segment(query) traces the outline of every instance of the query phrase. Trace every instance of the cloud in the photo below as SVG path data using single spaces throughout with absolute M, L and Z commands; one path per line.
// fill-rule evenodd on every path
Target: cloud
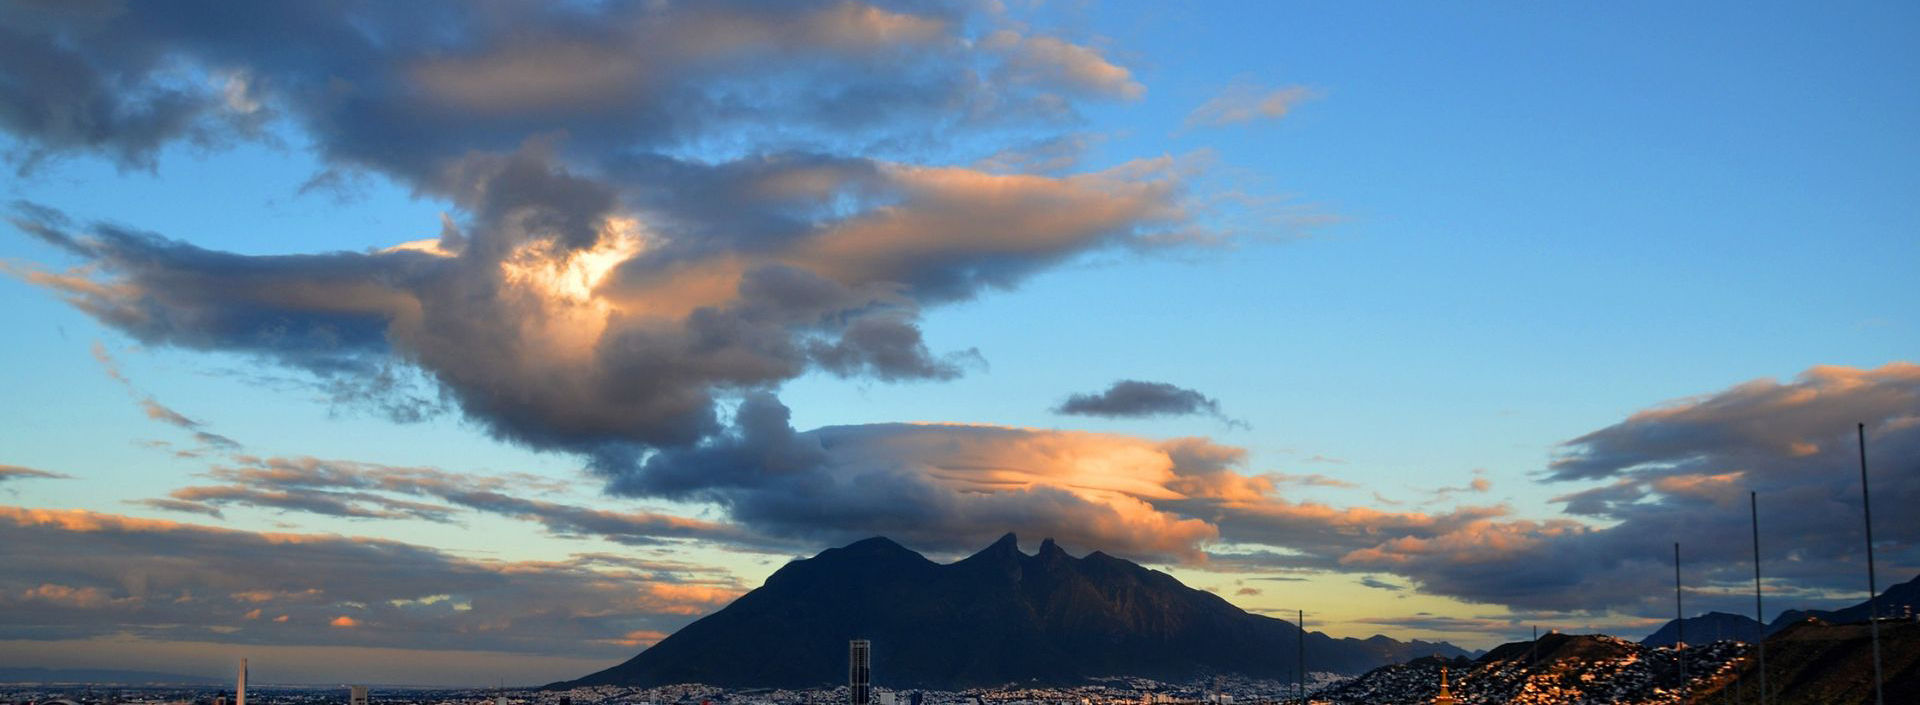
M 837 1 L 500 5 L 479 10 L 462 1 L 429 1 L 394 7 L 295 2 L 240 9 L 194 6 L 160 9 L 132 6 L 105 13 L 58 5 L 10 7 L 0 70 L 11 82 L 0 127 L 27 140 L 27 159 L 91 152 L 149 169 L 158 148 L 177 139 L 209 144 L 259 136 L 264 123 L 280 119 L 315 137 L 322 156 L 341 169 L 365 168 L 424 181 L 443 160 L 467 153 L 509 151 L 527 137 L 565 127 L 577 157 L 638 151 L 656 153 L 747 138 L 777 151 L 801 144 L 829 144 L 853 150 L 901 142 L 937 143 L 945 133 L 1028 123 L 1061 124 L 1074 119 L 1073 99 L 1136 99 L 1144 88 L 1096 50 L 1040 33 L 995 29 L 1004 19 L 971 15 L 968 8 Z
M 1221 419 L 1232 425 L 1244 426 L 1244 423 L 1228 418 L 1223 414 L 1217 401 L 1197 391 L 1161 382 L 1151 382 L 1127 379 L 1116 381 L 1105 390 L 1095 393 L 1075 393 L 1054 409 L 1055 413 L 1113 418 L 1138 418 L 1181 415 L 1206 415 Z
M 560 489 L 551 481 L 528 475 L 483 475 L 451 472 L 429 467 L 403 467 L 306 457 L 269 457 L 237 456 L 235 465 L 216 465 L 204 476 L 228 484 L 189 486 L 172 491 L 167 498 L 144 500 L 138 503 L 160 509 L 222 516 L 221 507 L 246 506 L 358 519 L 408 519 L 447 523 L 458 521 L 465 510 L 539 523 L 552 535 L 563 537 L 595 537 L 630 545 L 653 545 L 679 539 L 704 539 L 739 548 L 767 550 L 778 544 L 736 526 L 655 512 L 624 512 L 583 507 L 527 498 L 526 493 Z M 777 545 L 783 553 L 796 547 Z
M 1546 479 L 1559 481 L 1600 479 L 1625 474 L 1645 476 L 1695 473 L 1716 467 L 1729 470 L 1758 462 L 1770 466 L 1830 462 L 1850 452 L 1854 423 L 1873 421 L 1899 432 L 1920 412 L 1920 364 L 1892 363 L 1878 369 L 1866 370 L 1837 366 L 1811 368 L 1789 384 L 1759 379 L 1707 397 L 1680 401 L 1634 414 L 1622 422 L 1568 441 L 1567 452 L 1552 462 Z
M 1660 614 L 1658 593 L 1671 587 L 1671 543 L 1681 542 L 1688 584 L 1700 592 L 1691 600 L 1703 609 L 1736 609 L 1752 578 L 1748 491 L 1758 492 L 1764 569 L 1777 593 L 1773 600 L 1818 606 L 1854 602 L 1858 575 L 1864 571 L 1855 421 L 1866 423 L 1870 459 L 1880 459 L 1874 478 L 1875 499 L 1884 506 L 1908 506 L 1920 501 L 1920 482 L 1901 467 L 1920 455 L 1920 365 L 1894 363 L 1875 369 L 1817 366 L 1787 384 L 1764 379 L 1637 413 L 1619 423 L 1569 441 L 1544 476 L 1550 481 L 1604 480 L 1608 483 L 1560 495 L 1568 513 L 1604 521 L 1598 525 L 1570 520 L 1473 522 L 1440 536 L 1399 538 L 1343 556 L 1345 566 L 1390 571 L 1416 580 L 1426 592 L 1526 608 L 1557 610 L 1618 608 Z M 1920 571 L 1920 516 L 1883 512 L 1876 515 L 1877 554 L 1884 574 L 1908 576 Z
M 508 157 L 461 163 L 483 221 L 442 242 L 459 254 L 448 256 L 415 249 L 291 256 L 237 256 L 103 224 L 85 235 L 62 233 L 89 262 L 89 274 L 30 271 L 25 278 L 56 291 L 79 309 L 147 344 L 249 353 L 330 380 L 378 379 L 400 360 L 424 371 L 471 417 L 502 438 L 535 447 L 608 456 L 648 447 L 685 445 L 716 431 L 717 395 L 775 385 L 812 369 L 891 381 L 952 378 L 974 352 L 938 355 L 926 349 L 916 325 L 920 306 L 969 298 L 983 289 L 1010 287 L 1039 268 L 1093 248 L 1126 243 L 1154 224 L 1178 218 L 1170 162 L 1057 178 L 897 166 L 879 168 L 874 186 L 900 200 L 887 207 L 851 215 L 764 252 L 692 252 L 671 244 L 655 247 L 658 236 L 595 197 L 583 208 L 577 201 L 590 189 L 534 146 Z M 54 232 L 57 222 L 41 220 L 32 224 Z
M 1145 87 L 1104 52 L 971 8 L 834 2 L 633 3 L 487 6 L 442 1 L 366 7 L 298 2 L 237 8 L 130 6 L 109 14 L 55 6 L 8 8 L 9 29 L 27 40 L 0 57 L 0 74 L 18 89 L 0 97 L 25 160 L 98 154 L 146 169 L 156 149 L 175 140 L 254 139 L 261 124 L 309 142 L 322 165 L 314 186 L 376 175 L 448 207 L 433 236 L 366 251 L 267 255 L 228 253 L 109 221 L 76 219 L 38 204 L 15 204 L 13 227 L 59 251 L 71 264 L 8 269 L 142 345 L 236 354 L 292 372 L 331 397 L 414 421 L 451 407 L 501 441 L 581 456 L 619 492 L 661 498 L 715 495 L 731 524 L 612 512 L 429 486 L 277 486 L 228 466 L 232 478 L 144 501 L 144 506 L 219 516 L 223 507 L 250 506 L 371 519 L 452 520 L 451 508 L 538 520 L 552 532 L 636 542 L 700 535 L 746 545 L 826 532 L 794 497 L 730 488 L 724 477 L 756 489 L 788 466 L 835 478 L 859 457 L 805 451 L 808 443 L 879 453 L 912 436 L 905 427 L 820 429 L 800 435 L 770 392 L 807 373 L 895 383 L 950 380 L 983 363 L 977 349 L 933 350 L 920 326 L 926 310 L 1018 286 L 1037 273 L 1098 252 L 1147 252 L 1190 240 L 1199 229 L 1187 189 L 1200 167 L 1194 158 L 1160 157 L 1071 173 L 972 168 L 1011 143 L 1070 147 L 1080 104 L 1139 98 Z M 907 471 L 925 462 L 900 454 L 861 468 L 881 489 L 837 479 L 848 490 L 820 502 L 875 518 L 867 533 L 907 522 L 872 501 L 889 495 L 935 511 L 970 544 L 1013 528 L 1060 525 L 1059 535 L 1189 557 L 1212 533 L 1204 522 L 1163 513 L 1127 491 L 1101 495 L 1060 480 L 976 498 Z M 204 451 L 239 449 L 189 415 L 136 392 L 150 417 L 195 434 Z M 742 463 L 687 480 L 714 455 Z M 11 119 L 37 112 L 61 118 L 93 111 L 111 118 Z M 1090 523 L 1028 518 L 1060 512 Z
M 602 467 L 613 493 L 717 504 L 735 521 L 767 536 L 831 544 L 878 533 L 937 551 L 966 551 L 1010 529 L 1151 562 L 1176 561 L 1228 571 L 1243 563 L 1255 569 L 1350 570 L 1339 562 L 1344 555 L 1398 537 L 1435 537 L 1506 512 L 1501 507 L 1470 507 L 1439 514 L 1384 512 L 1291 500 L 1278 494 L 1274 477 L 1244 473 L 1245 451 L 1199 438 L 1156 440 L 1116 434 L 948 424 L 879 424 L 828 427 L 802 432 L 790 427 L 788 410 L 771 396 L 758 396 L 742 404 L 729 431 L 694 448 L 662 452 L 637 465 L 617 463 Z M 1208 548 L 1221 543 L 1285 548 L 1285 552 L 1224 554 Z
M 1052 84 L 1073 92 L 1135 101 L 1145 95 L 1145 86 L 1136 81 L 1129 70 L 1110 62 L 1096 49 L 1044 35 L 1025 35 L 1016 31 L 1005 29 L 993 32 L 980 41 L 980 46 L 1006 55 L 1007 59 L 1000 72 L 1009 82 L 1017 84 Z
M 0 575 L 0 639 L 61 640 L 123 635 L 143 640 L 481 650 L 617 658 L 631 653 L 621 640 L 636 630 L 671 631 L 698 615 L 719 608 L 742 591 L 731 580 L 640 570 L 590 559 L 550 562 L 477 561 L 390 540 L 327 535 L 257 533 L 83 511 L 0 507 L 0 557 L 11 569 Z
M 1264 475 L 1277 484 L 1316 487 L 1327 487 L 1351 489 L 1360 487 L 1357 484 L 1324 475 L 1319 473 L 1305 474 L 1269 473 Z
M 209 451 L 221 452 L 238 450 L 242 445 L 231 438 L 207 430 L 206 425 L 170 408 L 139 389 L 124 373 L 117 362 L 102 343 L 95 341 L 91 346 L 91 354 L 102 366 L 109 377 L 118 382 L 137 400 L 147 418 L 189 432 L 199 445 L 197 449 L 176 451 L 176 455 L 183 457 L 196 457 Z M 55 215 L 51 222 L 57 222 L 65 218 Z M 79 242 L 69 242 L 72 247 L 82 247 Z M 42 212 L 39 217 L 50 217 Z M 30 208 L 25 212 L 36 212 Z
M 1170 485 L 1207 459 L 1180 444 L 1093 433 L 1057 432 L 989 426 L 886 424 L 829 427 L 798 433 L 788 423 L 789 411 L 770 395 L 751 396 L 739 409 L 732 430 L 694 448 L 662 452 L 637 465 L 604 466 L 613 493 L 718 504 L 737 522 L 773 537 L 832 544 L 880 534 L 935 551 L 968 551 L 1007 531 L 1054 537 L 1067 544 L 1098 547 L 1136 557 L 1197 557 L 1196 546 L 1216 536 L 1209 524 L 1155 509 L 1151 500 L 1180 496 Z
M 1421 612 L 1413 615 L 1363 618 L 1352 620 L 1357 623 L 1389 628 L 1389 633 L 1402 633 L 1409 630 L 1416 630 L 1467 635 L 1504 641 L 1527 640 L 1531 638 L 1529 629 L 1520 616 L 1500 617 L 1475 616 L 1471 617 L 1457 617 Z
M 72 479 L 73 476 L 62 473 L 21 466 L 0 464 L 0 483 L 4 483 L 24 479 Z
M 1405 586 L 1400 585 L 1381 580 L 1373 576 L 1362 576 L 1358 582 L 1365 587 L 1390 591 L 1397 592 L 1404 590 Z
M 1184 127 L 1215 127 L 1253 122 L 1259 120 L 1276 120 L 1284 117 L 1302 102 L 1318 97 L 1315 92 L 1303 86 L 1286 86 L 1275 88 L 1266 88 L 1250 82 L 1235 81 L 1220 94 L 1210 99 L 1192 111 L 1185 120 Z

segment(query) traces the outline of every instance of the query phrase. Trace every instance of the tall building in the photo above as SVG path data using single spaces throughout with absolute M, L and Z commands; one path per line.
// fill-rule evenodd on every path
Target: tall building
M 870 705 L 872 692 L 871 677 L 871 642 L 865 639 L 855 639 L 850 641 L 849 660 L 849 705 Z
M 369 705 L 368 690 L 367 686 L 349 686 L 350 696 L 350 705 Z
M 246 658 L 241 658 L 239 664 L 235 700 L 235 705 L 246 705 L 247 697 L 248 662 Z
M 1433 701 L 1434 705 L 1456 705 L 1458 701 L 1451 694 L 1447 682 L 1447 678 L 1448 670 L 1444 666 L 1441 670 L 1441 682 L 1439 691 Z

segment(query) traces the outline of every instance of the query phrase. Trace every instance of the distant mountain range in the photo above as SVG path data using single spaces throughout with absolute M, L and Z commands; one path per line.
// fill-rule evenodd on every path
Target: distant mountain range
M 1672 646 L 1680 633 L 1677 624 L 1683 625 L 1689 643 L 1704 643 L 1720 639 L 1752 640 L 1760 623 L 1750 616 L 1718 612 L 1711 613 L 1683 620 L 1671 620 L 1639 642 L 1647 646 Z M 1866 600 L 1857 604 L 1837 610 L 1786 610 L 1766 627 L 1766 634 L 1771 635 L 1798 623 L 1813 619 L 1836 624 L 1864 622 L 1870 609 Z M 1881 617 L 1920 612 L 1920 575 L 1912 580 L 1886 588 L 1875 601 Z
M 1102 676 L 1135 676 L 1174 681 L 1224 674 L 1281 679 L 1293 676 L 1300 631 L 1290 622 L 1246 612 L 1212 593 L 1188 587 L 1171 576 L 1097 551 L 1077 559 L 1047 539 L 1033 556 L 1020 552 L 1010 533 L 979 553 L 950 564 L 938 564 L 886 538 L 872 538 L 790 563 L 725 608 L 691 624 L 616 667 L 549 687 L 699 683 L 728 687 L 811 687 L 845 682 L 849 639 L 871 639 L 874 683 L 883 686 L 951 689 L 1019 683 L 1064 684 Z M 1423 656 L 1463 657 L 1467 652 L 1448 643 L 1402 642 L 1379 635 L 1362 640 L 1306 634 L 1306 670 L 1353 674 Z

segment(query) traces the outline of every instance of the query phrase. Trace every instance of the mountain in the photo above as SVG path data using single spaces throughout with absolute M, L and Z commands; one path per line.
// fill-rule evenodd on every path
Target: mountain
M 1102 676 L 1135 676 L 1174 681 L 1219 674 L 1291 678 L 1300 630 L 1286 621 L 1249 613 L 1208 592 L 1190 588 L 1167 574 L 1098 552 L 1075 559 L 1048 538 L 1033 556 L 1020 552 L 1011 533 L 979 553 L 950 564 L 938 564 L 885 538 L 872 538 L 790 563 L 726 607 L 687 626 L 620 665 L 552 687 L 697 683 L 728 687 L 813 687 L 845 681 L 849 639 L 871 639 L 873 679 L 878 686 L 951 689 L 1025 682 L 1064 684 Z M 1402 642 L 1380 636 L 1362 640 L 1306 634 L 1307 670 L 1355 673 L 1420 656 L 1466 654 L 1448 643 Z
M 1682 634 L 1679 626 L 1684 626 L 1684 635 L 1688 643 L 1698 645 L 1727 639 L 1749 642 L 1766 633 L 1766 627 L 1752 617 L 1716 611 L 1683 620 L 1671 620 L 1654 632 L 1640 641 L 1641 645 L 1655 647 L 1673 646 Z
M 1842 624 L 1866 621 L 1868 613 L 1868 602 L 1864 600 L 1855 605 L 1837 610 L 1789 610 L 1778 616 L 1769 627 L 1771 633 L 1811 618 L 1835 624 Z M 1874 602 L 1881 617 L 1920 614 L 1920 575 L 1911 580 L 1886 588 Z
M 93 669 L 4 668 L 0 668 L 0 683 L 71 684 L 178 685 L 209 685 L 227 682 L 212 677 L 141 671 Z
M 1725 639 L 1752 641 L 1759 622 L 1748 616 L 1719 612 L 1712 612 L 1698 617 L 1687 618 L 1684 623 L 1685 633 L 1690 643 L 1699 644 Z M 1864 601 L 1838 610 L 1786 610 L 1766 627 L 1766 634 L 1771 635 L 1795 624 L 1813 619 L 1836 624 L 1865 622 L 1868 612 L 1868 602 Z M 1920 612 L 1920 575 L 1907 582 L 1889 587 L 1877 597 L 1875 603 L 1881 617 L 1910 616 Z M 1676 637 L 1675 620 L 1670 620 L 1641 641 L 1648 646 L 1672 646 Z

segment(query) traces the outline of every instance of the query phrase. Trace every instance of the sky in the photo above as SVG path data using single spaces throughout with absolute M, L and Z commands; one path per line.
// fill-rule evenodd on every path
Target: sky
M 1006 534 L 1134 559 L 1259 613 L 1307 612 L 1309 629 L 1491 647 L 1540 627 L 1639 637 L 1671 616 L 1671 544 L 1682 543 L 1688 609 L 1751 612 L 1750 491 L 1759 503 L 1767 611 L 1852 604 L 1866 596 L 1856 423 L 1868 442 L 1881 587 L 1920 575 L 1920 479 L 1919 241 L 1920 9 L 1905 3 L 1340 6 L 1326 3 L 729 2 L 131 4 L 107 1 L 0 7 L 1 230 L 0 535 L 0 659 L 15 665 L 224 673 L 242 655 L 262 682 L 543 683 L 614 664 L 755 586 L 787 561 L 876 534 L 948 561 Z

